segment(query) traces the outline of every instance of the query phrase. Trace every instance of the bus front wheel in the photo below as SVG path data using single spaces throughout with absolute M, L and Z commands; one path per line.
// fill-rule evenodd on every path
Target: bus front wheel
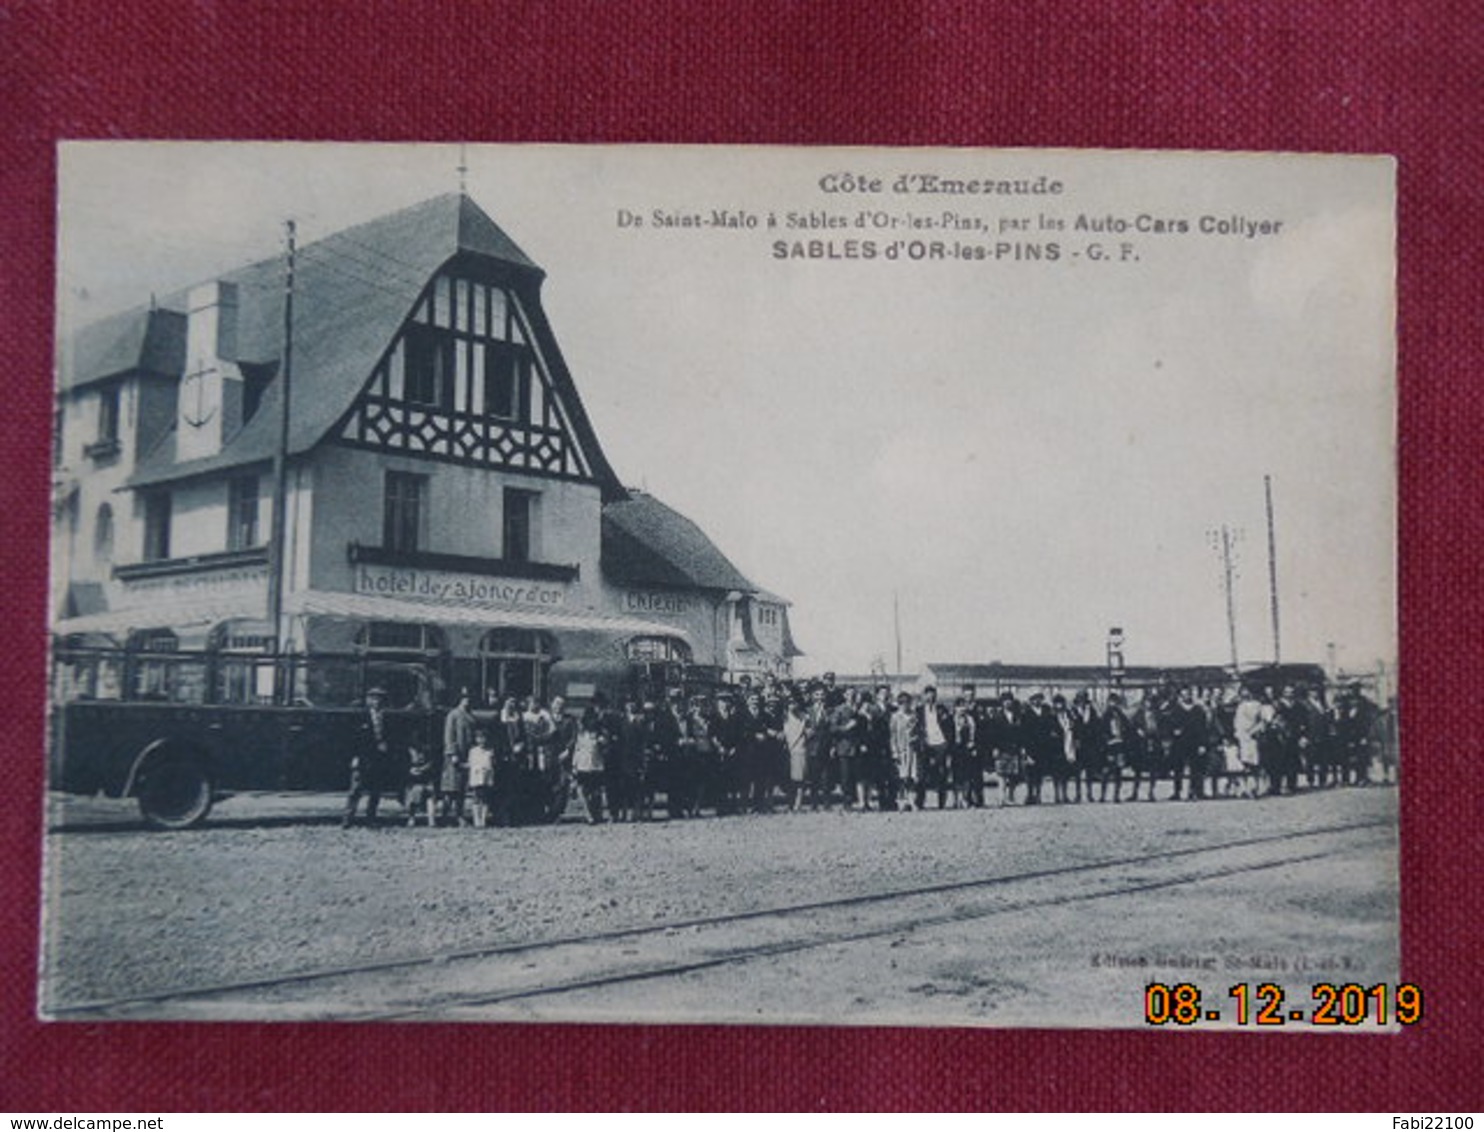
M 210 781 L 203 769 L 190 761 L 168 760 L 148 767 L 138 784 L 137 799 L 141 813 L 149 824 L 159 829 L 176 830 L 191 828 L 205 820 L 212 806 L 212 789 Z

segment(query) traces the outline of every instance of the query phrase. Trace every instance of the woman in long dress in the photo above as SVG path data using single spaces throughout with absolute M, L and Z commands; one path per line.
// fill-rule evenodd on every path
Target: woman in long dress
M 792 795 L 790 809 L 797 813 L 802 807 L 805 793 L 808 787 L 809 769 L 808 749 L 809 731 L 806 705 L 802 697 L 795 697 L 789 701 L 783 720 L 783 741 L 787 752 L 790 790 Z
M 590 708 L 582 717 L 573 743 L 572 766 L 579 793 L 585 809 L 588 824 L 596 824 L 605 821 L 605 798 L 604 794 L 605 774 L 605 741 L 600 729 L 598 713 Z
M 470 695 L 467 689 L 461 689 L 458 702 L 445 718 L 443 754 L 438 787 L 438 802 L 442 819 L 456 825 L 468 825 L 468 819 L 465 814 L 466 770 L 467 753 L 473 745 L 476 722 L 470 707 Z
M 919 773 L 919 746 L 911 695 L 905 691 L 899 694 L 897 706 L 890 718 L 890 750 L 896 769 L 900 792 L 899 805 L 906 810 L 915 809 L 914 801 Z

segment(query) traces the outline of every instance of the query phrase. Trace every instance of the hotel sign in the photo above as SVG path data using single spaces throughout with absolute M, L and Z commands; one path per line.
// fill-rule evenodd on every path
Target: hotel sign
M 148 598 L 152 602 L 157 599 L 166 601 L 198 598 L 265 601 L 267 572 L 264 566 L 250 566 L 231 569 L 160 575 L 123 580 L 123 590 L 128 595 Z
M 658 592 L 625 591 L 623 597 L 625 612 L 678 616 L 689 614 L 694 606 L 693 599 L 678 594 Z
M 477 608 L 558 608 L 566 605 L 567 585 L 521 579 L 499 578 L 414 568 L 378 566 L 359 564 L 354 567 L 354 588 L 357 593 L 377 596 L 428 601 Z

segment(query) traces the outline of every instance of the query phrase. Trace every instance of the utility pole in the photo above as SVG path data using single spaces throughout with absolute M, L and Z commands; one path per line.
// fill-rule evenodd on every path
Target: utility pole
M 897 591 L 893 591 L 893 599 L 894 625 L 896 675 L 901 675 L 903 670 L 902 646 L 899 601 Z
M 273 464 L 272 524 L 269 549 L 268 592 L 268 612 L 274 656 L 281 659 L 284 644 L 283 615 L 286 570 L 287 504 L 287 464 L 291 409 L 292 343 L 296 245 L 296 228 L 293 219 L 285 222 L 287 247 L 284 283 L 284 310 L 279 433 Z M 288 670 L 280 663 L 277 697 L 286 697 Z
M 1122 627 L 1111 627 L 1108 631 L 1106 646 L 1107 664 L 1110 685 L 1115 688 L 1122 688 L 1125 672 L 1124 650 L 1125 638 Z
M 1234 563 L 1236 543 L 1242 538 L 1242 532 L 1223 524 L 1219 530 L 1212 528 L 1207 531 L 1208 544 L 1221 555 L 1223 590 L 1225 604 L 1231 669 L 1235 674 L 1239 669 L 1235 611 L 1234 582 L 1236 567 Z
M 1221 533 L 1224 573 L 1224 584 L 1232 672 L 1236 674 L 1239 670 L 1233 585 L 1232 541 L 1230 528 L 1223 523 Z
M 1274 510 L 1270 475 L 1264 474 L 1268 551 L 1269 583 L 1273 647 L 1273 662 L 1275 666 L 1281 663 L 1281 646 L 1277 573 Z

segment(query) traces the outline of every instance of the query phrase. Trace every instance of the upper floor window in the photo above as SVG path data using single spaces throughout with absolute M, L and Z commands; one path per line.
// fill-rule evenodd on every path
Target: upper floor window
M 534 355 L 511 299 L 502 288 L 466 278 L 440 275 L 414 310 L 391 363 L 396 368 L 385 385 L 396 399 L 445 412 L 467 413 L 517 422 L 530 415 L 533 395 L 539 396 L 539 387 L 533 388 Z
M 243 376 L 242 421 L 244 425 L 254 417 L 261 405 L 264 395 L 272 380 L 276 366 L 272 364 L 262 364 L 240 363 L 239 367 Z
M 503 497 L 504 505 L 503 530 L 503 559 L 512 562 L 527 562 L 532 561 L 534 525 L 539 497 L 537 493 L 513 488 L 505 488 Z
M 90 458 L 101 459 L 116 455 L 119 450 L 120 387 L 117 383 L 100 387 L 97 396 L 96 437 L 85 445 L 84 454 Z
M 451 401 L 454 376 L 454 339 L 424 326 L 409 327 L 405 343 L 404 398 L 408 403 L 446 409 Z
M 110 564 L 113 556 L 114 528 L 113 511 L 111 505 L 106 502 L 100 505 L 96 513 L 93 537 L 93 550 L 95 562 L 102 567 Z
M 144 498 L 144 538 L 143 557 L 145 561 L 160 561 L 170 558 L 170 545 L 172 501 L 168 490 L 147 494 Z
M 231 550 L 246 550 L 257 546 L 259 542 L 259 478 L 254 475 L 234 477 L 229 483 L 228 522 L 228 533 L 227 548 Z
M 118 441 L 120 401 L 120 386 L 110 385 L 102 388 L 99 393 L 98 410 L 98 427 L 96 440 L 101 443 Z
M 514 419 L 523 416 L 522 407 L 528 396 L 529 370 L 524 350 L 490 344 L 484 350 L 484 408 L 487 415 L 507 419 Z
M 399 471 L 387 471 L 385 479 L 383 547 L 388 550 L 409 552 L 422 548 L 426 506 L 427 477 Z

